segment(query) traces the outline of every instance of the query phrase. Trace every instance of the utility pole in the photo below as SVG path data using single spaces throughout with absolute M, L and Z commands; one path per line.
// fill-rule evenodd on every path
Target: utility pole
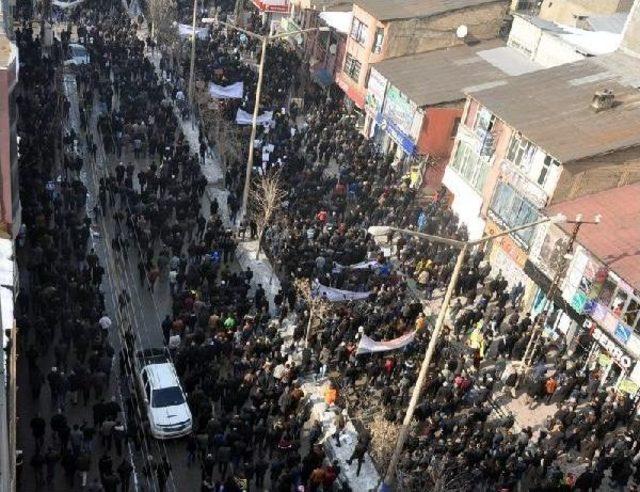
M 393 490 L 396 480 L 398 464 L 408 435 L 415 410 L 423 389 L 437 344 L 438 344 L 452 296 L 460 274 L 467 252 L 474 247 L 492 240 L 518 231 L 535 227 L 540 224 L 551 221 L 555 222 L 564 220 L 564 216 L 555 216 L 519 226 L 476 240 L 464 242 L 446 238 L 440 238 L 417 232 L 403 230 L 393 227 L 384 228 L 442 243 L 453 245 L 461 248 L 438 315 L 435 326 L 430 338 L 424 358 L 421 365 L 418 377 L 413 390 L 397 440 L 395 449 L 387 468 L 383 484 L 380 490 L 385 491 Z
M 523 369 L 518 379 L 519 383 L 523 380 L 528 368 L 534 360 L 535 354 L 538 347 L 538 342 L 541 337 L 545 323 L 552 311 L 554 304 L 553 300 L 564 276 L 567 265 L 568 256 L 572 254 L 574 245 L 577 239 L 580 229 L 583 224 L 598 224 L 600 221 L 600 216 L 596 215 L 593 221 L 586 221 L 582 219 L 582 215 L 578 214 L 575 220 L 566 222 L 574 225 L 573 226 L 568 243 L 562 254 L 561 258 L 546 296 L 545 306 L 542 311 L 544 314 L 535 325 L 523 356 L 520 362 Z
M 189 79 L 188 96 L 190 105 L 193 106 L 194 102 L 193 98 L 194 86 L 195 53 L 196 43 L 196 22 L 197 14 L 198 0 L 194 0 L 193 7 L 192 35 L 191 44 L 191 48 L 190 71 Z

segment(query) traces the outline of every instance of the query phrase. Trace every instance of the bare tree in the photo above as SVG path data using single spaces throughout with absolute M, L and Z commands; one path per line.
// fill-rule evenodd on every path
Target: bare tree
M 281 182 L 280 174 L 276 171 L 262 176 L 254 182 L 254 185 L 250 191 L 250 215 L 257 224 L 258 240 L 258 246 L 256 254 L 256 259 L 258 259 L 264 238 L 264 234 L 274 215 L 280 207 L 282 202 L 286 195 Z
M 174 20 L 177 19 L 177 7 L 176 0 L 148 0 L 148 13 L 151 24 L 151 37 L 158 40 L 161 44 L 171 45 L 175 40 L 176 33 L 173 24 Z
M 313 285 L 309 279 L 299 278 L 294 281 L 294 286 L 299 296 L 303 299 L 307 306 L 308 310 L 308 319 L 305 334 L 305 347 L 308 347 L 312 331 L 313 323 L 314 319 L 321 320 L 326 316 L 330 309 L 330 303 L 323 297 L 314 292 Z

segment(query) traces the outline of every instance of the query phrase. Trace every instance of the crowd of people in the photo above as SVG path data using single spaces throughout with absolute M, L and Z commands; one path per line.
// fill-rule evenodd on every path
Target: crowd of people
M 339 444 L 345 418 L 338 409 L 333 437 L 327 438 L 319 422 L 311 424 L 303 381 L 325 376 L 331 380 L 329 406 L 346 409 L 354 417 L 372 413 L 396 427 L 402 420 L 432 329 L 423 311 L 423 300 L 435 300 L 449 282 L 458 252 L 453 247 L 390 233 L 383 245 L 367 231 L 371 225 L 391 225 L 463 240 L 468 234 L 448 207 L 444 191 L 422 206 L 407 163 L 395 161 L 357 131 L 353 114 L 339 97 L 331 97 L 300 112 L 287 104 L 299 63 L 286 43 L 271 44 L 262 105 L 274 113 L 273 123 L 260 128 L 255 166 L 260 173 L 279 172 L 288 194 L 265 235 L 265 247 L 283 288 L 273 297 L 254 281 L 252 269 L 238 270 L 233 261 L 238 239 L 225 215 L 236 216 L 243 183 L 241 158 L 227 170 L 228 203 L 202 206 L 207 181 L 201 170 L 202 157 L 214 146 L 200 125 L 197 150 L 190 147 L 175 107 L 186 90 L 184 58 L 137 35 L 139 26 L 116 6 L 117 13 L 99 7 L 77 18 L 79 35 L 90 37 L 91 62 L 75 71 L 84 130 L 97 103 L 99 143 L 86 131 L 85 157 L 72 152 L 80 136 L 71 131 L 58 143 L 60 121 L 46 115 L 69 113 L 68 100 L 48 96 L 60 90 L 61 45 L 44 57 L 38 36 L 26 25 L 15 33 L 21 56 L 20 124 L 22 227 L 20 261 L 28 280 L 20 295 L 20 326 L 34 405 L 40 405 L 40 389 L 46 380 L 51 394 L 49 427 L 40 415 L 30 421 L 36 450 L 28 459 L 39 487 L 52 483 L 59 462 L 71 486 L 79 471 L 82 484 L 101 490 L 127 490 L 132 469 L 122 443 L 144 439 L 134 412 L 125 412 L 109 396 L 112 362 L 111 327 L 101 286 L 105 271 L 89 244 L 92 222 L 87 216 L 87 188 L 79 178 L 84 159 L 95 158 L 97 142 L 119 163 L 99 178 L 93 220 L 114 229 L 113 239 L 107 246 L 126 264 L 137 265 L 140 283 L 154 294 L 158 280 L 166 278 L 172 301 L 171 310 L 159 327 L 179 374 L 193 417 L 194 433 L 185 439 L 187 466 L 200 465 L 202 490 L 332 490 L 343 465 L 328 458 L 322 444 Z M 519 374 L 512 363 L 523 358 L 533 329 L 547 320 L 521 310 L 522 284 L 511 285 L 488 264 L 481 250 L 468 253 L 444 330 L 400 465 L 404 490 L 430 490 L 438 479 L 445 488 L 471 490 L 591 490 L 610 481 L 622 491 L 640 479 L 640 427 L 629 396 L 599 389 L 596 368 L 584 367 L 585 352 L 578 346 L 571 358 L 538 355 L 529 374 Z M 256 76 L 243 59 L 258 48 L 254 40 L 216 26 L 197 45 L 197 65 L 201 80 L 222 84 L 244 81 L 245 98 L 224 105 L 222 115 L 232 122 L 239 107 L 251 113 Z M 496 399 L 528 393 L 531 405 L 561 404 L 540 430 L 518 425 L 512 416 L 496 416 Z M 297 279 L 366 296 L 338 301 L 312 324 L 310 300 L 299 292 Z M 387 341 L 415 331 L 415 340 L 401 350 L 373 355 L 356 355 L 361 337 Z M 366 451 L 384 468 L 389 457 L 376 447 L 375 429 L 364 430 L 352 454 L 358 474 Z M 64 410 L 67 404 L 92 405 L 93 422 L 68 422 Z M 90 475 L 98 437 L 102 453 L 95 482 Z M 146 163 L 142 170 L 120 158 L 129 151 Z M 169 468 L 163 463 L 154 469 L 162 490 Z M 59 181 L 51 155 L 59 151 L 64 170 Z M 292 341 L 282 331 L 289 321 L 296 323 Z M 252 16 L 248 22 L 260 31 L 258 17 Z M 45 373 L 42 368 L 45 359 L 55 362 Z M 115 469 L 112 445 L 120 461 Z
M 106 315 L 105 300 L 101 285 L 104 273 L 96 254 L 89 246 L 91 222 L 86 213 L 87 188 L 79 178 L 77 169 L 68 169 L 64 164 L 73 154 L 73 136 L 68 132 L 61 139 L 62 125 L 69 113 L 69 103 L 62 94 L 62 77 L 61 64 L 65 48 L 57 43 L 47 50 L 29 23 L 25 23 L 15 32 L 21 60 L 20 85 L 17 103 L 20 113 L 18 132 L 20 136 L 20 196 L 22 216 L 17 252 L 21 275 L 17 323 L 20 330 L 20 345 L 26 358 L 31 405 L 36 411 L 28 424 L 31 430 L 33 454 L 24 456 L 18 451 L 18 487 L 22 487 L 26 474 L 33 479 L 25 486 L 31 490 L 52 490 L 58 475 L 62 474 L 69 490 L 76 484 L 94 491 L 98 485 L 106 490 L 128 490 L 133 468 L 128 457 L 123 454 L 123 442 L 135 437 L 135 423 L 127 427 L 119 403 L 109 396 L 114 351 L 109 338 L 110 318 Z M 71 419 L 70 407 L 82 406 L 87 416 Z M 45 385 L 50 396 L 49 402 L 40 395 Z M 91 475 L 97 463 L 100 478 Z M 95 459 L 99 449 L 103 451 L 102 457 Z

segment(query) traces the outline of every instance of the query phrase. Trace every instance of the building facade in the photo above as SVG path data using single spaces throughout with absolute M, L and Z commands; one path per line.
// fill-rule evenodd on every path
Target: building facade
M 337 79 L 337 83 L 356 107 L 363 111 L 365 105 L 366 89 L 370 75 L 370 66 L 386 59 L 430 51 L 463 44 L 464 39 L 455 33 L 461 25 L 466 26 L 467 39 L 485 40 L 497 37 L 509 2 L 500 0 L 457 0 L 453 2 L 432 1 L 412 2 L 397 4 L 380 0 L 362 0 L 354 3 L 352 24 L 347 41 L 345 58 L 342 70 Z

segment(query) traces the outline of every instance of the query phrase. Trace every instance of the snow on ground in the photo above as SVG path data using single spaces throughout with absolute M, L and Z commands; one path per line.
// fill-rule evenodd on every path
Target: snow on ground
M 337 460 L 341 469 L 339 479 L 343 483 L 348 483 L 352 490 L 362 492 L 375 491 L 379 486 L 381 479 L 368 452 L 366 455 L 358 477 L 357 473 L 357 460 L 353 461 L 350 466 L 347 462 L 352 454 L 358 439 L 357 431 L 349 419 L 340 437 L 341 446 L 338 447 L 333 436 L 335 432 L 335 407 L 328 407 L 324 400 L 324 393 L 328 385 L 328 380 L 322 382 L 310 382 L 303 384 L 302 389 L 312 402 L 312 417 L 322 423 L 324 447 L 327 457 L 331 462 Z
M 273 298 L 281 288 L 280 282 L 272 267 L 270 262 L 264 253 L 260 253 L 259 259 L 256 259 L 256 254 L 258 247 L 258 240 L 252 241 L 239 242 L 237 250 L 236 256 L 243 270 L 249 267 L 253 272 L 253 285 L 262 284 L 271 307 L 272 315 L 273 313 Z

